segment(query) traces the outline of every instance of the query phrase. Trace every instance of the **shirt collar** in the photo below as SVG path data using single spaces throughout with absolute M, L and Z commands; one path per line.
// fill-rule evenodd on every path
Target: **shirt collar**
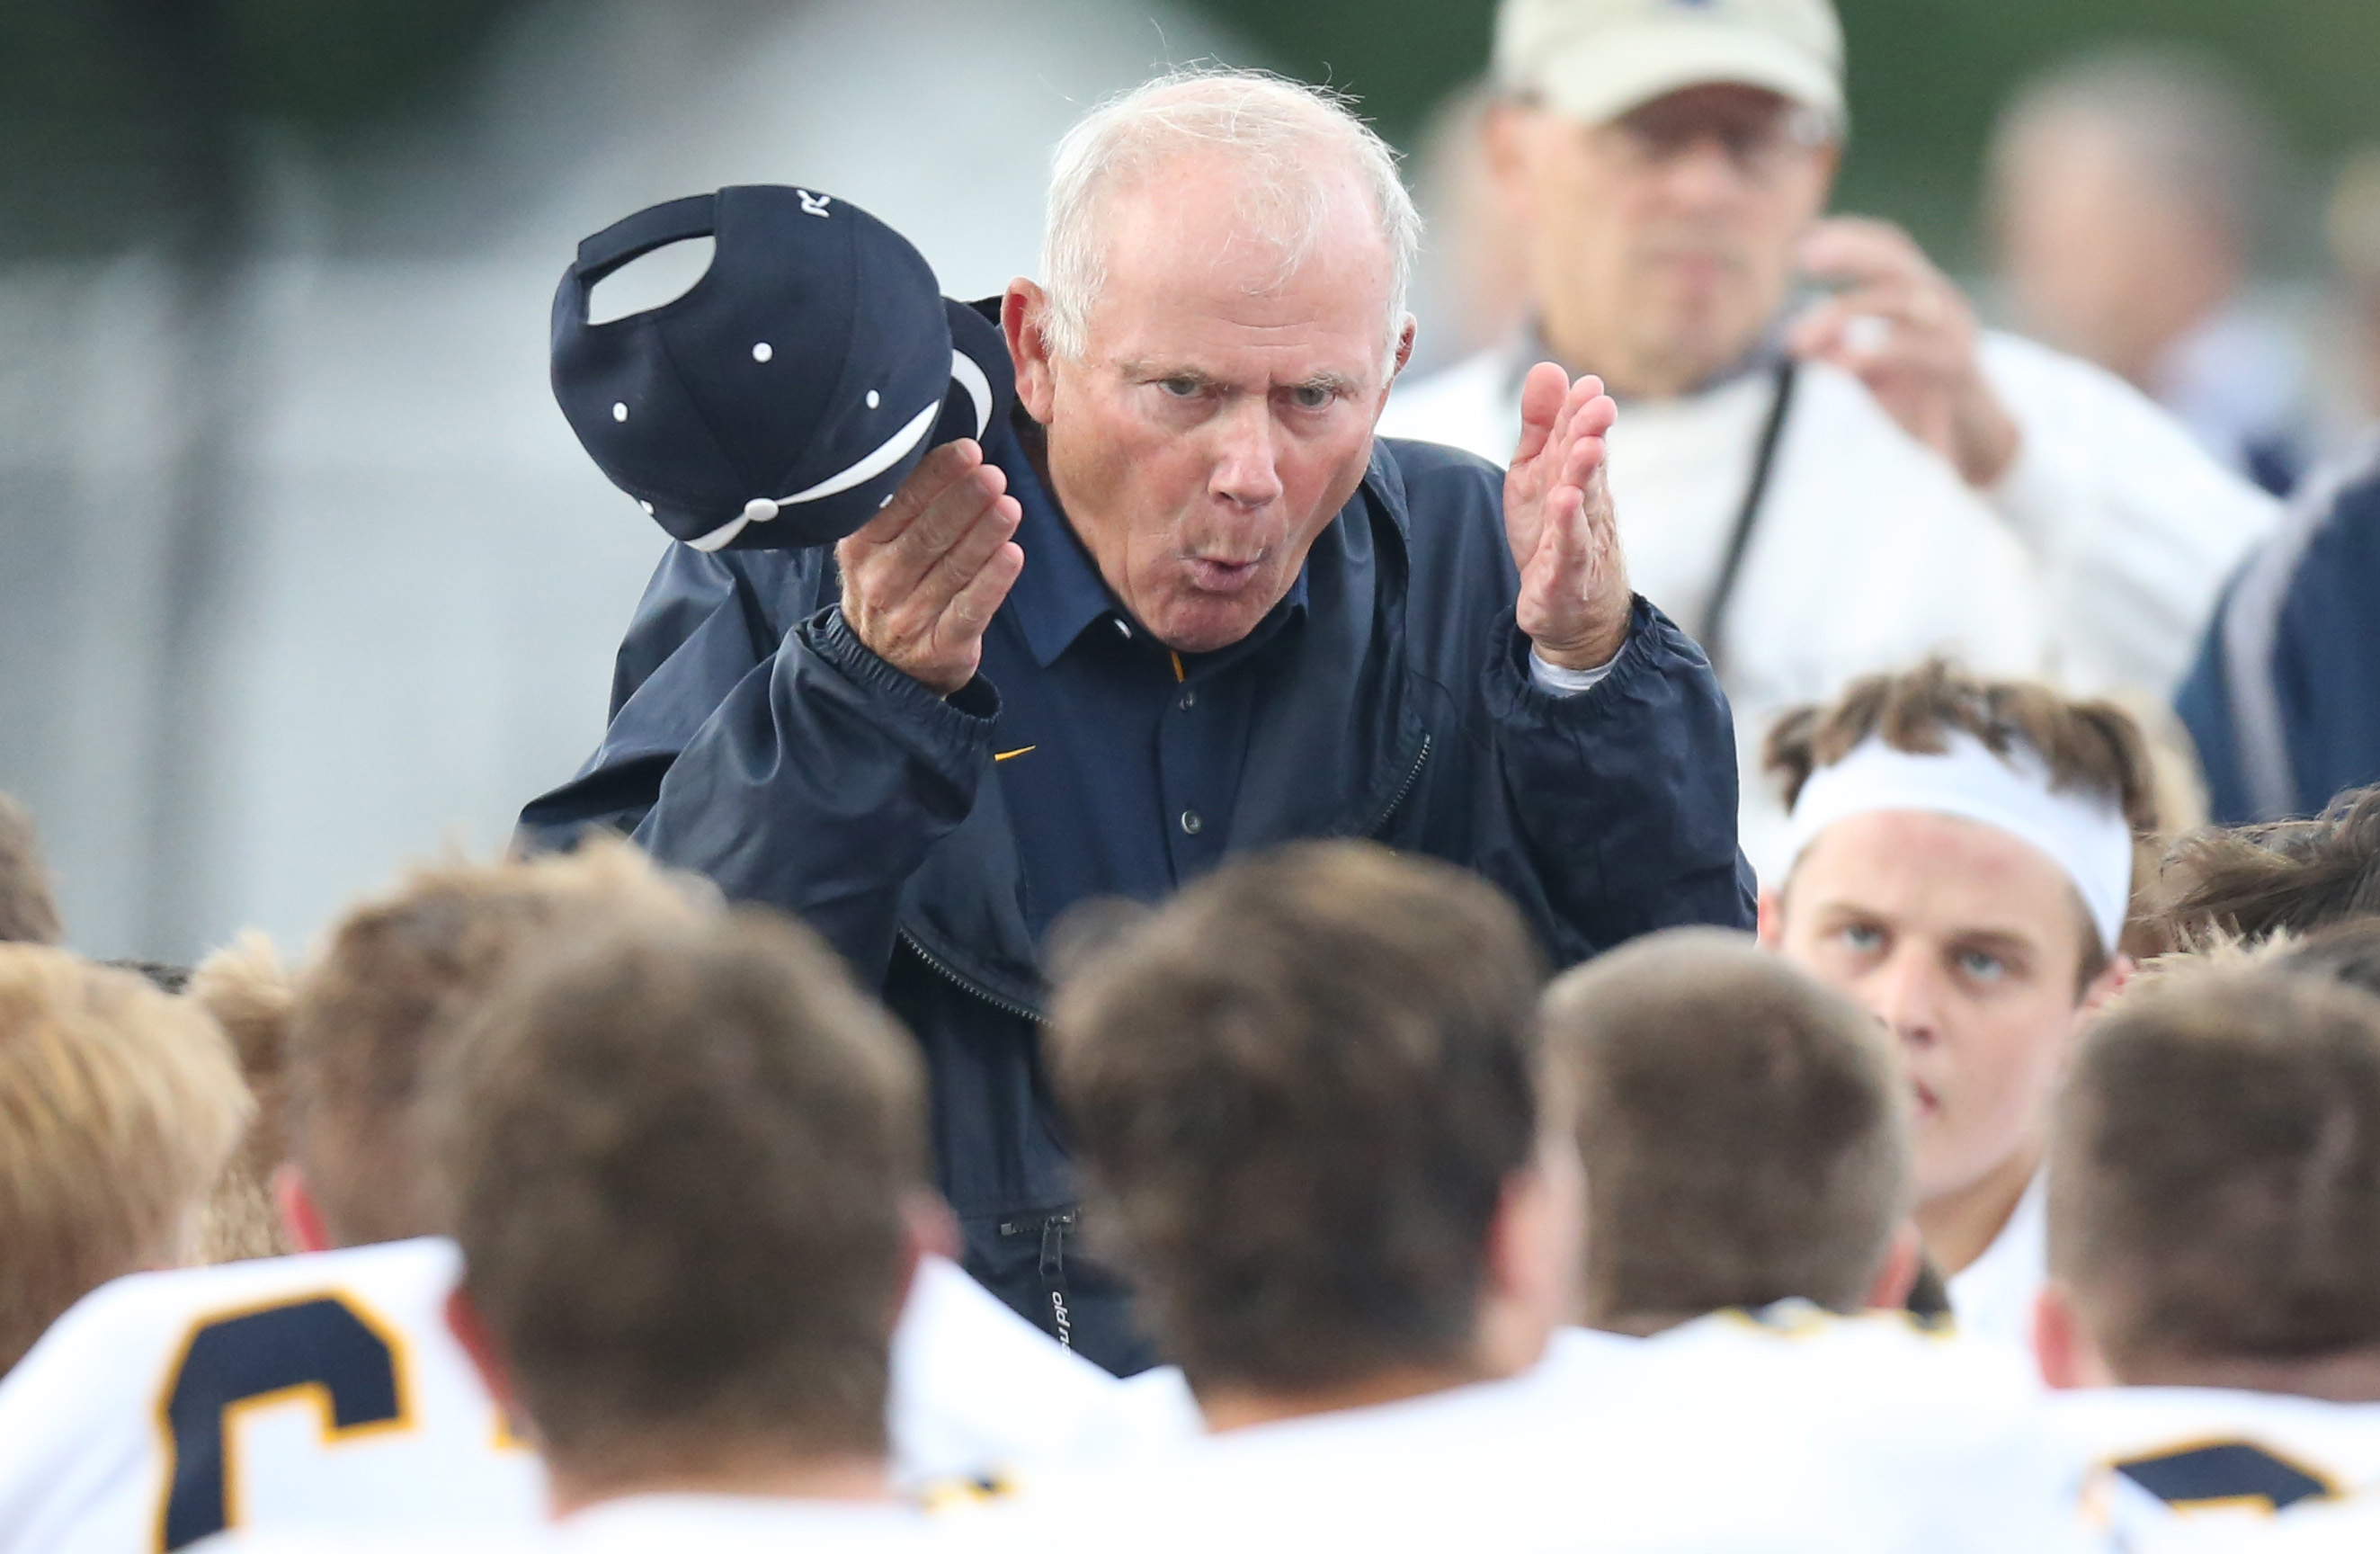
M 1014 425 L 1003 427 L 987 448 L 987 457 L 1002 469 L 1022 513 L 1014 539 L 1027 559 L 1007 599 L 1038 666 L 1048 669 L 1088 627 L 1104 620 L 1125 622 L 1136 632 L 1144 629 L 1111 595 L 1093 559 L 1037 475 Z M 1307 608 L 1307 567 L 1303 565 L 1285 595 L 1246 640 L 1268 637 L 1274 624 Z

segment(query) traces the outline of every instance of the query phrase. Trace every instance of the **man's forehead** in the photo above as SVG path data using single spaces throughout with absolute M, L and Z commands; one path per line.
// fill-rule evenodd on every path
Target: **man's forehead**
M 1794 905 L 1807 910 L 1860 910 L 1876 916 L 1972 933 L 1992 933 L 2030 940 L 2048 940 L 2067 933 L 2070 912 L 2080 908 L 2074 885 L 2061 866 L 2026 841 L 1992 826 L 1959 816 L 1922 811 L 1876 811 L 1844 818 L 1819 833 L 1802 856 L 1792 875 Z

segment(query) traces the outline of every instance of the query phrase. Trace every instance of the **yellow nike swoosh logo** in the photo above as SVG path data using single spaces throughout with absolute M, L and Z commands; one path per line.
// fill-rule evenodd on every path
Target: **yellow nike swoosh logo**
M 1038 746 L 1029 746 L 1005 752 L 996 752 L 993 758 L 996 762 L 1005 761 L 1029 753 L 1038 748 Z

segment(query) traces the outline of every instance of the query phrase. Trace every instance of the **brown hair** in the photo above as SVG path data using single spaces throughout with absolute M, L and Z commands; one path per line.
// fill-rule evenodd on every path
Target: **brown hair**
M 1833 704 L 1801 706 L 1783 714 L 1771 729 L 1764 751 L 1764 769 L 1779 782 L 1789 809 L 1815 771 L 1838 763 L 1871 738 L 1910 754 L 1943 754 L 1950 735 L 1964 733 L 2004 759 L 2022 747 L 2038 755 L 2056 790 L 2077 790 L 2115 801 L 2134 833 L 2133 894 L 2136 911 L 2162 846 L 2156 771 L 2147 745 L 2135 721 L 2112 700 L 2071 700 L 2038 681 L 1984 681 L 1936 657 L 1912 671 L 1859 678 Z M 2085 988 L 2102 973 L 2119 946 L 2104 944 L 2078 898 L 2085 947 L 2080 986 Z M 2157 949 L 2128 932 L 2126 949 Z
M 449 863 L 416 870 L 391 895 L 365 903 L 344 917 L 301 980 L 288 1030 L 286 1113 L 290 1156 L 300 1164 L 333 1240 L 342 1245 L 437 1233 L 445 1228 L 425 1188 L 415 1103 L 429 1064 L 455 1022 L 468 1015 L 523 952 L 550 933 L 589 933 L 613 914 L 631 911 L 686 916 L 697 910 L 679 886 L 623 843 L 595 843 L 569 855 L 492 864 Z
M 43 862 L 36 829 L 29 812 L 6 794 L 0 794 L 0 942 L 56 943 L 62 936 L 62 928 L 48 871 Z
M 185 1260 L 196 1218 L 251 1111 L 226 1040 L 202 1011 L 156 991 L 138 978 L 43 946 L 0 944 L 0 1374 L 11 1367 L 54 1319 L 89 1291 L 117 1276 Z
M 2180 972 L 2087 1026 L 2058 1105 L 2048 1158 L 2050 1262 L 2119 1376 L 2158 1362 L 2211 1358 L 2301 1358 L 2380 1342 L 2380 999 L 2342 985 L 2270 970 Z
M 442 1062 L 431 1110 L 470 1298 L 489 1322 L 547 1456 L 579 1477 L 610 1479 L 688 1467 L 745 1448 L 882 1453 L 890 1333 L 907 1265 L 902 1196 L 925 1180 L 923 1079 L 913 1044 L 808 931 L 774 916 L 745 911 L 709 925 L 646 924 L 535 958 L 482 1006 Z
M 253 930 L 204 959 L 194 970 L 185 994 L 212 1016 L 230 1039 L 247 1086 L 257 1102 L 255 1113 L 208 1205 L 200 1256 L 210 1263 L 277 1256 L 298 1251 L 279 1216 L 271 1189 L 272 1175 L 287 1155 L 285 1062 L 288 1027 L 295 999 L 294 981 L 269 939 Z
M 2380 996 L 2380 917 L 2364 917 L 2335 923 L 2297 941 L 2283 933 L 2262 942 L 2273 948 L 2266 962 L 2273 969 L 2331 979 Z
M 2340 793 L 2318 818 L 2196 832 L 2177 841 L 2165 862 L 2158 891 L 2169 933 L 2179 941 L 2190 941 L 2216 930 L 2253 941 L 2285 929 L 2301 933 L 2352 917 L 2380 916 L 2380 784 Z
M 1061 990 L 1050 1047 L 1055 1082 L 1086 1172 L 1087 1225 L 1133 1272 L 1155 1333 L 1194 1382 L 1298 1391 L 1360 1380 L 1388 1366 L 1459 1362 L 1474 1344 L 1486 1241 L 1508 1180 L 1533 1159 L 1538 1124 L 1537 1045 L 1533 1014 L 1543 963 L 1516 910 L 1483 880 L 1455 868 L 1356 843 L 1318 843 L 1232 864 L 1182 892 L 1099 956 Z
M 1645 1332 L 1708 1311 L 1799 1297 L 1839 1311 L 1857 1310 L 1884 1265 L 1908 1203 L 1911 1140 L 1895 1050 L 1876 1019 L 1736 933 L 1690 928 L 1652 935 L 1564 975 L 1545 995 L 1544 1021 L 1549 1055 L 1572 1094 L 1587 1185 L 1586 1301 L 1591 1324 Z

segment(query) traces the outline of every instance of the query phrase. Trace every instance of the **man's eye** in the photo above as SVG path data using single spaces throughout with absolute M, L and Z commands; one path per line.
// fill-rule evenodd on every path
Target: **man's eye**
M 1871 926 L 1854 925 L 1844 928 L 1840 932 L 1840 938 L 1845 946 L 1856 953 L 1868 953 L 1882 948 L 1884 941 L 1881 931 Z
M 2000 980 L 2006 976 L 2008 968 L 2006 963 L 1998 957 L 1984 952 L 1961 951 L 1958 956 L 1958 966 L 1962 975 L 1973 980 L 1989 982 Z
M 1197 379 L 1186 377 L 1174 377 L 1160 381 L 1159 386 L 1169 396 L 1184 399 L 1196 398 L 1202 391 L 1204 386 Z
M 1331 390 L 1324 386 L 1308 384 L 1295 387 L 1291 392 L 1292 400 L 1300 409 L 1318 410 L 1329 406 L 1334 396 Z

